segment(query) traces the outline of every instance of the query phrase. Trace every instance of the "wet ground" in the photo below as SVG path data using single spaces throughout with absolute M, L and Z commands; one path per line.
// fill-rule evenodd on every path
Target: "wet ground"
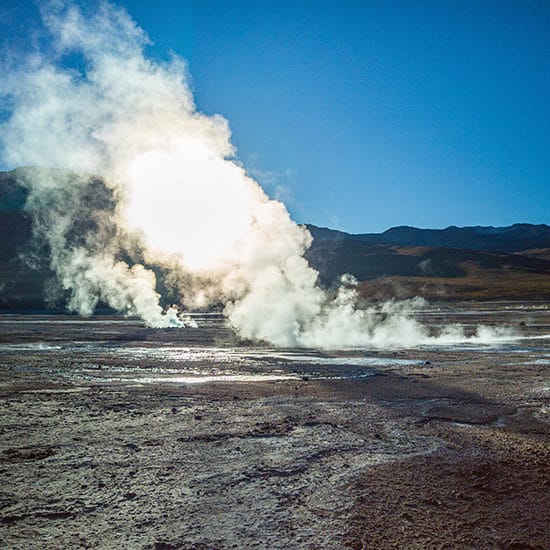
M 550 398 L 550 303 L 436 305 L 418 314 L 431 327 L 452 323 L 464 324 L 469 332 L 478 324 L 514 326 L 517 338 L 489 344 L 476 343 L 397 350 L 356 350 L 352 351 L 278 350 L 239 341 L 217 315 L 197 316 L 198 328 L 158 330 L 144 328 L 139 321 L 105 318 L 0 315 L 0 544 L 9 548 L 294 548 L 549 548 Z

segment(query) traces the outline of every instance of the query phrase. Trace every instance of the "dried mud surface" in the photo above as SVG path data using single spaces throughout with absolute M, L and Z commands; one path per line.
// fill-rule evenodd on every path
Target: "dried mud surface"
M 2 315 L 0 325 L 0 545 L 8 548 L 341 548 L 549 548 L 550 472 L 549 389 L 550 347 L 548 339 L 524 340 L 498 347 L 469 346 L 393 351 L 359 351 L 351 353 L 279 352 L 241 343 L 213 317 L 184 332 L 146 330 L 137 322 L 105 318 L 93 322 L 72 318 Z M 519 308 L 496 303 L 493 311 L 470 305 L 425 313 L 425 321 L 434 325 L 444 322 L 515 324 L 525 338 L 550 333 L 550 310 L 547 304 Z M 179 376 L 222 376 L 201 384 Z M 368 354 L 372 364 L 360 362 Z

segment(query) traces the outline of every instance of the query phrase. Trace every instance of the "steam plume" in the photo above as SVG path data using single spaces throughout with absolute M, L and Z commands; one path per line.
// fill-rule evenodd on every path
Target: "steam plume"
M 93 178 L 76 178 L 69 172 L 25 173 L 21 177 L 30 190 L 28 206 L 36 215 L 35 230 L 46 238 L 51 252 L 51 265 L 64 289 L 70 292 L 69 308 L 90 315 L 100 299 L 125 314 L 138 314 L 151 326 L 168 326 L 185 322 L 173 308 L 162 312 L 154 274 L 146 265 L 163 265 L 185 308 L 193 308 L 221 302 L 230 324 L 245 338 L 266 340 L 280 346 L 346 347 L 364 345 L 407 345 L 431 340 L 427 330 L 404 311 L 415 304 L 386 304 L 381 311 L 357 309 L 357 296 L 350 280 L 332 298 L 317 285 L 317 274 L 302 256 L 311 243 L 311 234 L 291 220 L 284 204 L 270 199 L 235 159 L 227 121 L 220 116 L 207 116 L 196 111 L 186 76 L 185 63 L 175 56 L 167 63 L 152 62 L 144 53 L 149 39 L 125 11 L 105 2 L 94 12 L 85 16 L 74 3 L 56 2 L 43 9 L 43 20 L 54 41 L 49 55 L 35 54 L 8 71 L 1 90 L 13 106 L 10 119 L 2 127 L 2 156 L 6 164 L 45 166 L 100 176 L 109 190 L 107 203 L 99 206 L 84 201 L 93 211 L 93 224 L 75 241 L 74 228 L 82 217 L 83 200 Z M 64 69 L 61 62 L 67 54 L 77 54 L 83 58 L 83 68 Z M 134 245 L 140 250 L 139 262 L 129 251 Z

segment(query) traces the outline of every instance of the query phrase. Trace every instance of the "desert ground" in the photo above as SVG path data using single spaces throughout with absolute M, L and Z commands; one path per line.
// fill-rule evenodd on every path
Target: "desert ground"
M 239 341 L 216 314 L 197 316 L 198 328 L 153 330 L 138 321 L 112 317 L 0 315 L 0 545 L 4 548 L 151 548 L 162 549 L 287 548 L 550 548 L 550 338 L 550 306 L 548 302 L 435 304 L 419 314 L 430 327 L 456 322 L 470 328 L 478 324 L 511 326 L 519 337 L 493 343 L 476 342 L 402 349 L 366 349 L 349 351 L 281 350 Z

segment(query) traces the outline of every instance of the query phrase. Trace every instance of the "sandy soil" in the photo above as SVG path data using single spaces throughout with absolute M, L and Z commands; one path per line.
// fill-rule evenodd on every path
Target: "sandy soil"
M 333 363 L 338 354 L 314 354 L 290 361 L 272 351 L 235 346 L 234 337 L 214 322 L 187 333 L 181 344 L 204 354 L 180 356 L 168 354 L 178 333 L 145 329 L 138 323 L 104 319 L 101 324 L 75 321 L 52 323 L 45 317 L 0 316 L 0 543 L 8 548 L 346 548 L 550 548 L 550 471 L 549 389 L 550 341 L 525 340 L 495 349 L 470 347 L 369 353 L 380 364 L 365 366 L 353 362 L 366 353 L 342 356 L 340 366 Z M 550 334 L 550 309 L 539 308 L 507 311 L 501 303 L 502 314 L 474 308 L 459 320 L 517 323 L 524 336 Z M 253 372 L 261 378 L 251 382 L 213 382 L 193 384 L 167 380 L 181 372 L 187 375 L 191 372 Z M 455 311 L 426 314 L 426 319 L 434 324 L 461 314 Z M 261 352 L 264 358 L 242 360 L 242 356 Z M 218 351 L 232 349 L 229 359 Z M 261 380 L 271 372 L 279 379 Z

